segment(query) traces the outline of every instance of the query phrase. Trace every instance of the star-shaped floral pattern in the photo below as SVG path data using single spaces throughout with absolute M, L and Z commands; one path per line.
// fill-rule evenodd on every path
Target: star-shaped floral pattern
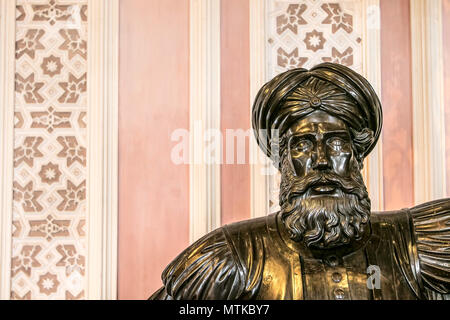
M 326 57 L 322 58 L 323 61 L 337 63 L 348 66 L 352 66 L 353 64 L 353 49 L 349 46 L 345 51 L 341 53 L 334 47 L 332 49 L 332 57 Z
M 61 175 L 61 173 L 57 164 L 52 164 L 54 163 L 50 162 L 47 164 L 42 166 L 38 176 L 40 176 L 43 183 L 49 184 L 49 185 L 59 181 L 59 179 Z
M 76 186 L 75 184 L 70 181 L 67 181 L 67 188 L 64 190 L 59 190 L 57 191 L 63 199 L 57 208 L 60 211 L 72 211 L 76 210 L 79 204 L 86 199 L 86 181 L 83 181 L 80 185 Z
M 32 7 L 34 12 L 33 21 L 48 21 L 50 25 L 54 25 L 58 21 L 68 21 L 72 14 L 69 10 L 71 6 L 69 5 L 61 5 L 57 4 L 55 0 L 49 0 L 49 4 L 43 5 L 33 5 Z
M 347 32 L 347 33 L 351 33 L 353 30 L 353 19 L 352 15 L 343 12 L 341 8 L 339 3 L 325 3 L 320 7 L 327 13 L 327 17 L 323 20 L 323 24 L 332 24 L 332 34 L 336 33 L 341 28 Z
M 48 241 L 52 240 L 56 237 L 66 237 L 70 235 L 68 229 L 70 225 L 70 220 L 59 220 L 55 219 L 52 215 L 48 215 L 45 220 L 30 220 L 29 222 L 30 226 L 30 230 L 28 236 L 33 237 L 39 237 L 44 238 Z
M 21 57 L 26 54 L 31 58 L 34 59 L 36 50 L 40 50 L 45 49 L 44 45 L 40 41 L 45 33 L 45 31 L 41 29 L 29 29 L 26 33 L 24 38 L 20 39 L 16 42 L 16 59 L 22 58 Z
M 284 14 L 277 17 L 276 21 L 277 25 L 277 30 L 278 34 L 281 34 L 287 30 L 289 30 L 296 34 L 298 33 L 298 26 L 307 24 L 306 20 L 302 16 L 302 15 L 308 7 L 304 4 L 290 4 Z
M 14 201 L 21 205 L 21 206 L 25 212 L 40 212 L 43 208 L 38 200 L 42 193 L 42 191 L 33 189 L 33 182 L 31 181 L 23 187 L 15 180 L 13 183 L 13 197 Z
M 48 296 L 56 292 L 60 283 L 57 278 L 57 275 L 49 272 L 46 272 L 48 273 L 42 275 L 39 277 L 38 286 L 41 293 L 43 293 Z
M 45 99 L 40 95 L 39 90 L 44 86 L 44 82 L 35 82 L 35 77 L 34 73 L 30 74 L 27 78 L 23 78 L 20 74 L 16 73 L 15 82 L 15 91 L 22 95 L 26 103 L 42 103 Z
M 60 74 L 61 71 L 63 67 L 62 63 L 60 58 L 53 55 L 51 55 L 45 58 L 44 58 L 42 63 L 41 66 L 43 73 L 51 77 Z
M 51 105 L 46 111 L 38 112 L 30 112 L 33 122 L 32 120 L 31 128 L 45 128 L 49 133 L 53 132 L 57 128 L 70 128 L 71 126 L 70 120 L 71 112 L 57 112 Z
M 83 165 L 86 165 L 86 148 L 78 144 L 76 137 L 72 136 L 62 136 L 57 138 L 57 140 L 63 148 L 58 154 L 58 157 L 62 157 L 67 159 L 67 166 L 70 167 L 74 162 L 78 162 Z
M 34 159 L 37 158 L 43 157 L 43 153 L 39 149 L 40 144 L 44 141 L 42 137 L 26 137 L 23 142 L 20 146 L 14 149 L 14 167 L 19 166 L 24 161 L 28 166 L 32 167 L 34 163 Z
M 305 45 L 306 43 L 306 48 L 315 52 L 319 50 L 324 48 L 324 44 L 326 40 L 323 36 L 323 32 L 319 32 L 315 29 L 311 32 L 307 32 L 305 37 L 304 40 Z
M 59 48 L 68 52 L 69 59 L 71 59 L 77 55 L 79 55 L 86 60 L 87 52 L 87 42 L 81 38 L 79 31 L 76 29 L 63 29 L 59 32 L 65 41 Z
M 25 274 L 29 276 L 33 267 L 40 267 L 41 265 L 36 257 L 41 250 L 41 245 L 23 245 L 22 249 L 18 255 L 13 257 L 11 262 L 12 264 L 12 276 L 13 276 L 22 271 Z
M 59 83 L 60 87 L 64 90 L 64 93 L 58 98 L 58 102 L 63 103 L 77 103 L 78 99 L 82 93 L 86 92 L 87 88 L 87 73 L 83 74 L 80 78 L 75 77 L 71 72 L 69 75 L 69 79 L 67 82 L 63 82 Z
M 287 69 L 296 68 L 302 67 L 304 63 L 309 59 L 305 57 L 299 57 L 298 50 L 298 48 L 295 48 L 291 53 L 287 53 L 281 48 L 279 48 L 277 53 L 278 55 L 277 62 L 279 66 Z
M 82 275 L 84 275 L 85 269 L 85 257 L 79 254 L 78 253 L 74 245 L 59 245 L 56 250 L 61 254 L 61 258 L 56 265 L 64 267 L 67 275 L 70 275 L 72 272 L 77 271 Z

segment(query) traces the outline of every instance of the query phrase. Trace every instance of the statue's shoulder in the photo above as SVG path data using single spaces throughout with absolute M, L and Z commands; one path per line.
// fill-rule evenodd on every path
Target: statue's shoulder
M 397 262 L 401 265 L 404 275 L 408 278 L 408 282 L 414 285 L 417 295 L 426 298 L 439 298 L 446 294 L 450 299 L 450 198 L 431 201 L 411 208 L 394 211 L 373 213 L 371 217 L 371 223 L 374 235 L 383 241 L 389 241 L 395 253 Z
M 240 271 L 240 266 L 236 262 L 233 252 L 224 234 L 223 228 L 219 228 L 202 237 L 190 245 L 173 260 L 164 270 L 162 274 L 162 280 L 166 294 L 172 299 L 180 300 L 228 299 L 238 294 L 239 287 L 231 285 L 234 281 L 239 283 Z M 218 281 L 222 277 L 223 281 Z
M 222 227 L 225 233 L 233 243 L 235 238 L 240 238 L 238 239 L 247 238 L 251 238 L 255 237 L 258 238 L 267 236 L 269 226 L 275 221 L 273 213 L 272 215 L 266 216 L 250 219 L 228 224 Z
M 226 300 L 242 298 L 251 298 L 257 291 L 260 280 L 264 254 L 263 239 L 267 233 L 266 221 L 268 217 L 262 217 L 234 223 L 218 228 L 204 236 L 189 246 L 170 263 L 163 272 L 162 277 L 165 290 L 172 299 L 212 299 Z
M 411 217 L 415 244 L 418 258 L 422 285 L 426 288 L 426 297 L 431 299 L 440 298 L 444 295 L 446 299 L 450 299 L 450 198 L 428 202 L 414 207 L 409 210 Z

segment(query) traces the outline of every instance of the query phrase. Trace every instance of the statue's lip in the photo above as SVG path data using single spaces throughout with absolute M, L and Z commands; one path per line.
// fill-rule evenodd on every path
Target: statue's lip
M 333 193 L 338 187 L 338 185 L 336 183 L 332 182 L 324 182 L 320 181 L 320 182 L 314 184 L 310 187 L 313 192 L 321 194 L 326 194 Z

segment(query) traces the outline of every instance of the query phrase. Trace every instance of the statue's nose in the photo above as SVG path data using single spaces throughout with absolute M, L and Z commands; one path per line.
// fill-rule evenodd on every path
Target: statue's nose
M 327 158 L 324 146 L 322 146 L 319 142 L 318 144 L 315 151 L 313 155 L 314 156 L 313 163 L 313 169 L 320 170 L 327 170 L 330 168 L 328 159 Z

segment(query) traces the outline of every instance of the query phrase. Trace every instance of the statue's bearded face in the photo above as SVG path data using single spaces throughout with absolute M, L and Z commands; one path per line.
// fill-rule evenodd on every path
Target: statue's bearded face
M 302 241 L 309 247 L 322 248 L 330 248 L 346 244 L 352 240 L 361 238 L 369 219 L 370 211 L 370 201 L 360 171 L 361 165 L 355 154 L 355 150 L 347 125 L 340 119 L 322 111 L 315 111 L 294 124 L 282 138 L 282 150 L 280 203 L 282 212 L 282 219 L 293 240 Z

